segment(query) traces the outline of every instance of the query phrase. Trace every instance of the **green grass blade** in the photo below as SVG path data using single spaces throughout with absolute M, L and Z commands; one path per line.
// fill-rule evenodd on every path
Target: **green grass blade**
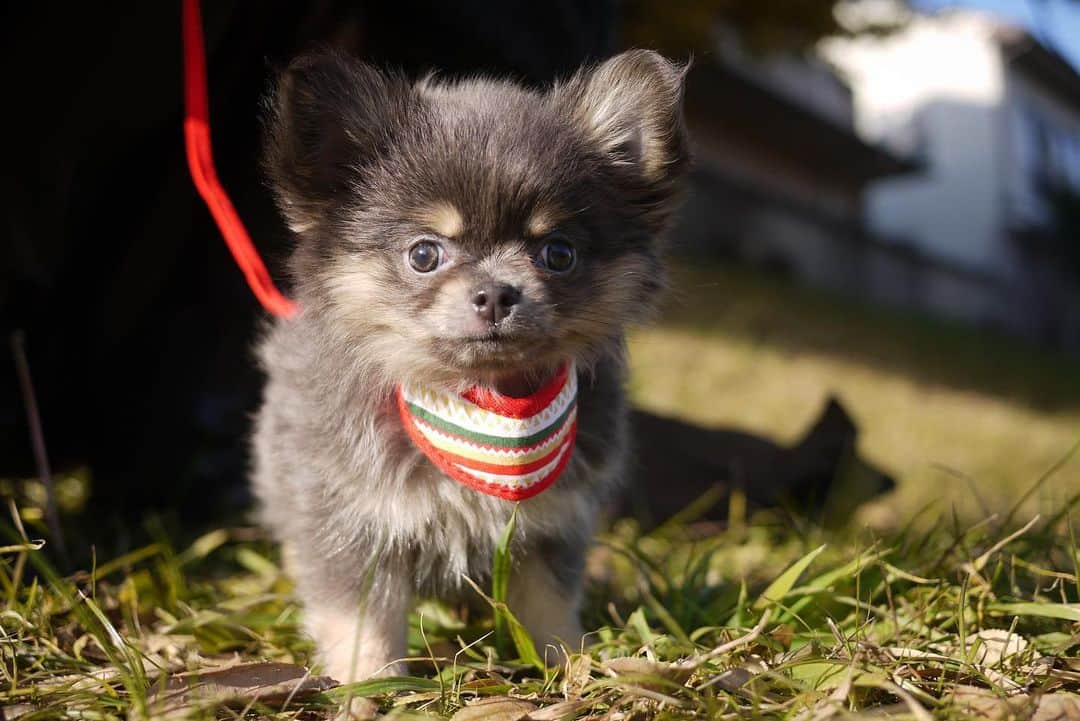
M 501 611 L 505 617 L 508 630 L 520 660 L 536 668 L 543 673 L 546 669 L 546 665 L 538 653 L 529 633 L 513 614 L 508 607 L 502 604 Z
M 817 595 L 842 581 L 851 579 L 876 563 L 883 560 L 891 551 L 872 551 L 865 555 L 861 554 L 851 561 L 844 565 L 831 571 L 824 572 L 804 585 L 790 590 L 797 594 L 802 593 L 803 597 L 794 602 L 790 606 L 792 613 L 797 614 L 813 601 Z
M 631 613 L 627 619 L 627 626 L 633 629 L 643 643 L 650 644 L 656 639 L 656 635 L 652 631 L 647 621 L 646 621 L 644 608 L 639 607 Z
M 1018 616 L 1030 616 L 1066 620 L 1080 623 L 1080 604 L 1021 602 L 1023 603 L 991 604 L 987 606 L 987 610 Z
M 822 545 L 804 556 L 793 564 L 770 584 L 754 603 L 751 609 L 758 610 L 763 610 L 771 604 L 782 600 L 792 589 L 809 566 L 825 549 L 827 545 Z
M 414 677 L 383 677 L 339 686 L 326 692 L 327 696 L 334 699 L 361 698 L 384 695 L 401 692 L 418 692 L 439 690 L 439 684 L 435 679 Z
M 672 636 L 686 643 L 690 643 L 689 637 L 685 631 L 671 613 L 652 593 L 645 590 L 643 595 L 649 607 L 660 622 Z
M 504 606 L 507 604 L 510 571 L 511 567 L 511 553 L 510 549 L 516 526 L 516 518 L 519 506 L 516 504 L 497 544 L 494 554 L 492 574 L 492 597 L 495 602 Z M 496 648 L 501 655 L 506 652 L 507 620 L 497 608 L 494 615 L 495 629 L 495 642 Z

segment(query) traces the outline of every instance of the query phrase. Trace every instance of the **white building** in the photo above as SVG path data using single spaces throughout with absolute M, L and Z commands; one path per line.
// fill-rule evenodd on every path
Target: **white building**
M 826 288 L 888 302 L 907 300 L 881 296 L 880 290 L 891 286 L 866 282 L 873 275 L 868 269 L 889 268 L 888 276 L 904 275 L 909 254 L 884 245 L 864 228 L 864 194 L 869 182 L 919 170 L 919 165 L 860 138 L 855 128 L 851 90 L 821 58 L 798 55 L 761 56 L 742 51 L 732 34 L 719 31 L 715 52 L 695 62 L 687 84 L 686 119 L 694 145 L 694 165 L 680 223 L 674 234 L 676 247 L 691 256 L 724 257 L 768 268 L 813 286 Z
M 1044 192 L 1049 187 L 1080 195 L 1080 75 L 1061 57 L 1025 32 L 977 11 L 955 10 L 932 15 L 914 15 L 899 32 L 823 42 L 821 55 L 836 66 L 852 87 L 856 129 L 866 141 L 921 158 L 924 172 L 878 179 L 865 192 L 866 222 L 873 233 L 889 242 L 906 245 L 924 261 L 919 272 L 903 274 L 910 291 L 884 294 L 904 296 L 925 309 L 1076 349 L 1080 344 L 1080 237 L 1065 241 Z M 898 282 L 888 271 L 878 279 L 883 284 Z

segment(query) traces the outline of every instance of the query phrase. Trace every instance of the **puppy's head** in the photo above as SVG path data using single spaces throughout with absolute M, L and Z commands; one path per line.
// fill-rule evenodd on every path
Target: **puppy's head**
M 299 303 L 396 380 L 507 385 L 509 380 L 539 378 L 568 358 L 587 366 L 619 343 L 624 325 L 649 311 L 663 279 L 656 236 L 669 215 L 676 184 L 687 162 L 687 143 L 680 113 L 684 70 L 652 52 L 631 50 L 542 93 L 491 80 L 448 82 L 428 79 L 415 84 L 339 55 L 308 56 L 295 61 L 282 76 L 269 116 L 265 162 L 281 209 L 299 241 L 292 265 Z

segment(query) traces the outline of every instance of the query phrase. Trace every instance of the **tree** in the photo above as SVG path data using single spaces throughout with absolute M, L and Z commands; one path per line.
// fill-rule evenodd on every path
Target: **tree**
M 674 56 L 696 53 L 708 53 L 712 49 L 714 29 L 719 25 L 731 28 L 739 37 L 745 47 L 755 53 L 779 50 L 796 51 L 808 49 L 823 37 L 854 32 L 878 32 L 896 29 L 896 21 L 862 23 L 860 27 L 854 28 L 844 19 L 843 8 L 859 4 L 859 0 L 762 0 L 625 0 L 620 4 L 622 44 L 654 47 Z M 898 0 L 894 5 L 901 16 L 906 5 Z

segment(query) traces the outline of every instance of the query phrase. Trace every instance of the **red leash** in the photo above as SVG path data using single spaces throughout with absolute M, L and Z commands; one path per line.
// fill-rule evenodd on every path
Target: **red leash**
M 197 189 L 213 216 L 234 258 L 256 298 L 267 311 L 279 317 L 288 317 L 296 314 L 296 304 L 281 294 L 275 286 L 250 237 L 217 176 L 212 157 L 204 44 L 199 0 L 183 0 L 182 17 L 185 105 L 184 133 L 190 173 Z

